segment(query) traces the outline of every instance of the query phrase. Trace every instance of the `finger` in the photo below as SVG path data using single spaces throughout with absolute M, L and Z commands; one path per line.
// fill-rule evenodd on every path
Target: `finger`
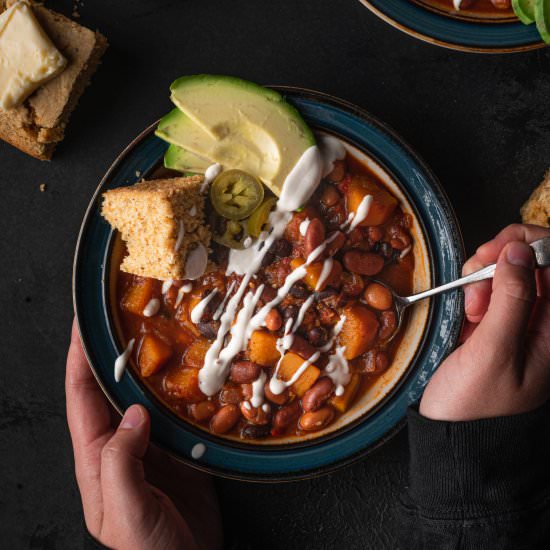
M 132 511 L 131 516 L 138 517 L 144 513 L 144 508 L 151 495 L 145 480 L 143 459 L 149 443 L 150 423 L 149 416 L 145 408 L 139 405 L 132 405 L 126 412 L 117 430 L 104 447 L 101 456 L 101 484 L 103 493 L 104 509 L 105 515 L 118 514 L 121 510 Z
M 67 418 L 73 446 L 76 476 L 82 499 L 83 507 L 87 525 L 91 533 L 95 535 L 101 524 L 102 514 L 102 505 L 100 475 L 100 469 L 101 449 L 112 433 L 110 414 L 104 397 L 90 369 L 82 348 L 76 322 L 73 322 L 71 341 L 67 358 L 65 387 L 66 395 Z
M 517 357 L 523 348 L 523 342 L 525 338 L 536 295 L 536 288 L 534 266 L 534 256 L 530 247 L 522 242 L 511 242 L 506 245 L 499 257 L 493 283 L 493 290 L 488 310 L 473 337 L 479 338 L 488 354 L 492 354 L 498 357 Z
M 465 312 L 467 319 L 470 323 L 479 323 L 485 314 L 489 305 L 492 285 L 491 281 L 487 280 L 467 285 L 464 288 Z M 464 265 L 462 271 L 463 275 L 467 275 L 484 267 L 480 260 L 476 256 L 472 256 Z
M 550 229 L 534 225 L 520 224 L 512 224 L 503 229 L 495 238 L 480 246 L 476 252 L 476 257 L 485 265 L 495 262 L 506 244 L 513 241 L 522 241 L 528 243 L 550 235 Z
M 462 344 L 468 340 L 478 326 L 476 323 L 474 323 L 466 321 L 464 324 L 460 337 L 459 342 L 459 344 Z

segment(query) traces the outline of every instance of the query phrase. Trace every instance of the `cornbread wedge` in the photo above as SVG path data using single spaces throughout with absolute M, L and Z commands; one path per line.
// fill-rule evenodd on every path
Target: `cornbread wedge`
M 63 140 L 65 128 L 71 115 L 108 45 L 107 40 L 100 33 L 92 31 L 57 13 L 37 4 L 32 4 L 33 13 L 44 30 L 68 62 L 66 68 L 57 76 L 42 86 L 20 105 L 12 109 L 0 110 L 0 138 L 4 140 L 28 154 L 40 160 L 50 160 L 57 144 Z M 0 0 L 0 12 L 12 5 L 14 0 Z
M 107 191 L 103 196 L 102 216 L 116 229 L 120 232 L 128 250 L 128 254 L 121 265 L 121 270 L 137 275 L 163 280 L 193 279 L 203 274 L 194 275 L 197 269 L 189 265 L 189 259 L 197 256 L 197 251 L 201 252 L 200 261 L 206 266 L 205 255 L 210 242 L 211 232 L 204 223 L 205 195 L 199 191 L 203 180 L 202 175 L 193 177 L 143 181 L 135 185 Z
M 522 207 L 521 212 L 522 219 L 524 223 L 528 223 L 545 227 L 550 227 L 550 171 L 548 171 L 540 185 L 534 190 L 530 197 Z

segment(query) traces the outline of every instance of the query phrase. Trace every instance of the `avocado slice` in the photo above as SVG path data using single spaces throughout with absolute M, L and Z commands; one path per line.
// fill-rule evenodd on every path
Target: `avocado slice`
M 541 36 L 545 43 L 550 44 L 550 0 L 535 0 L 535 13 L 536 25 L 539 32 Z
M 201 157 L 221 164 L 226 168 L 238 168 L 257 176 L 279 197 L 285 180 L 305 151 L 316 144 L 314 135 L 297 110 L 292 106 L 277 92 L 235 77 L 211 75 L 195 75 L 178 78 L 171 86 L 171 98 L 182 114 L 169 112 L 170 119 L 159 125 L 159 136 Z
M 531 24 L 535 22 L 535 0 L 512 0 L 512 6 L 515 13 L 522 23 L 527 25 Z
M 204 173 L 208 167 L 212 164 L 212 162 L 173 144 L 171 144 L 166 151 L 164 158 L 164 165 L 166 168 L 186 173 L 188 172 L 195 173 Z

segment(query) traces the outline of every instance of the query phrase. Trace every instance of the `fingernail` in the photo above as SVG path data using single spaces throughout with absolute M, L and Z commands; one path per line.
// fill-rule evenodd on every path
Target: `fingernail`
M 140 425 L 143 421 L 143 414 L 139 406 L 131 406 L 125 413 L 120 425 L 120 429 L 131 429 L 135 428 Z
M 507 246 L 506 253 L 506 259 L 511 264 L 527 268 L 534 268 L 534 257 L 532 249 L 528 244 L 521 242 L 512 242 Z

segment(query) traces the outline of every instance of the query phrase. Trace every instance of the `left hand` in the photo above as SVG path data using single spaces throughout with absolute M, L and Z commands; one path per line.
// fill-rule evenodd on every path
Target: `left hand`
M 109 406 L 88 365 L 82 349 L 77 329 L 74 323 L 67 361 L 66 381 L 67 414 L 73 446 L 77 480 L 81 495 L 87 528 L 96 539 L 110 548 L 121 550 L 185 549 L 190 550 L 221 548 L 222 542 L 220 519 L 216 496 L 209 477 L 177 463 L 156 449 L 149 447 L 150 419 L 147 411 L 143 406 L 134 405 L 129 408 L 117 428 L 117 415 Z M 159 485 L 169 487 L 174 500 L 146 480 L 144 465 L 148 470 L 148 477 Z

